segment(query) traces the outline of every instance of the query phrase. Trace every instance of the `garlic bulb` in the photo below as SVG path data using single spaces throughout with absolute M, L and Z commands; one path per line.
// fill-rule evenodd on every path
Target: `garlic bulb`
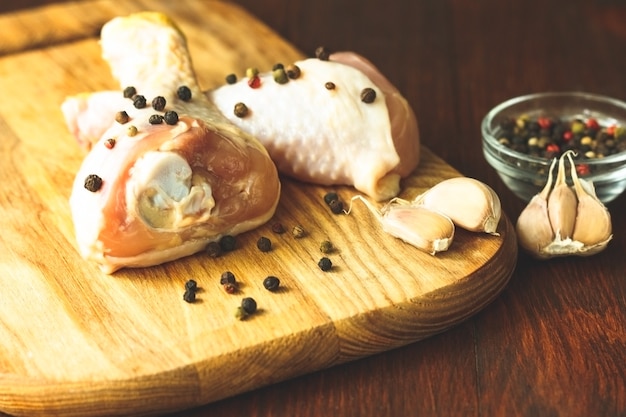
M 558 159 L 558 167 L 557 177 L 553 184 L 553 172 L 557 163 L 557 159 L 553 160 L 548 173 L 548 180 L 541 192 L 534 196 L 518 218 L 516 228 L 519 245 L 537 258 L 548 258 L 571 255 L 586 256 L 597 253 L 604 249 L 612 238 L 612 227 L 610 213 L 596 195 L 592 183 L 578 177 L 572 157 L 572 151 L 568 151 Z M 566 158 L 570 162 L 570 176 L 573 183 L 572 187 L 567 186 L 565 164 Z

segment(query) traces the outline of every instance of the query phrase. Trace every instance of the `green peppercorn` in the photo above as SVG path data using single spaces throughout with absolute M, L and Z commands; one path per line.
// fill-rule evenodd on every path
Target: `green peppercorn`
M 250 314 L 254 314 L 257 310 L 257 304 L 255 300 L 250 297 L 246 297 L 242 299 L 241 306 L 246 313 L 250 315 Z
M 259 75 L 259 70 L 255 67 L 250 67 L 246 69 L 246 77 L 251 79 Z
M 197 291 L 198 289 L 197 283 L 195 280 L 191 279 L 189 279 L 185 284 L 185 289 L 189 291 Z
M 238 306 L 235 311 L 235 317 L 239 320 L 243 320 L 247 318 L 248 314 L 242 306 Z
M 236 279 L 234 274 L 230 271 L 226 271 L 221 274 L 220 279 L 220 284 L 224 285 L 225 284 L 234 284 L 236 283 Z
M 124 98 L 132 98 L 136 95 L 136 91 L 135 87 L 131 86 L 127 86 L 123 91 L 123 94 Z
M 272 71 L 274 81 L 279 84 L 286 84 L 289 80 L 289 78 L 287 74 L 283 68 L 282 68 L 277 69 Z
M 186 290 L 184 293 L 183 298 L 185 302 L 191 303 L 195 302 L 196 298 L 196 291 L 192 290 Z
M 257 244 L 257 248 L 262 252 L 269 252 L 272 248 L 272 244 L 270 239 L 266 237 L 263 236 L 258 239 Z
M 89 174 L 85 179 L 84 184 L 84 188 L 85 188 L 89 191 L 93 192 L 97 192 L 102 186 L 103 181 L 102 178 L 97 175 L 93 174 Z
M 168 125 L 175 125 L 177 124 L 179 119 L 178 114 L 174 111 L 166 111 L 163 117 L 165 121 Z
M 215 258 L 216 258 L 222 255 L 222 250 L 219 243 L 214 241 L 208 243 L 205 249 L 208 256 Z
M 129 117 L 128 113 L 125 111 L 118 111 L 115 115 L 115 121 L 121 124 L 124 124 L 128 122 L 130 118 Z
M 374 89 L 370 88 L 364 88 L 361 93 L 360 97 L 362 102 L 369 104 L 370 103 L 374 102 L 376 98 L 376 92 Z
M 219 244 L 223 252 L 229 252 L 234 250 L 236 246 L 236 240 L 234 236 L 230 235 L 226 235 L 219 239 Z
M 280 284 L 280 279 L 275 276 L 267 276 L 263 281 L 263 287 L 269 291 L 275 291 L 279 288 Z
M 328 49 L 327 48 L 323 46 L 319 46 L 315 51 L 315 57 L 319 59 L 324 61 L 328 61 L 330 53 Z
M 300 69 L 297 65 L 293 64 L 287 66 L 286 70 L 287 74 L 290 79 L 295 79 L 299 78 L 301 74 L 301 70 Z
M 142 95 L 135 95 L 133 98 L 133 104 L 135 108 L 140 109 L 145 108 L 147 103 L 146 98 Z
M 192 92 L 188 86 L 180 86 L 177 90 L 177 97 L 182 100 L 186 102 L 191 100 L 192 96 Z
M 329 258 L 325 257 L 323 257 L 319 260 L 318 265 L 319 267 L 322 271 L 327 272 L 331 270 L 332 268 L 332 262 Z
M 335 248 L 334 249 L 334 245 L 330 242 L 331 241 L 325 240 L 321 242 L 320 247 L 320 251 L 325 254 L 327 254 L 333 252 Z
M 153 125 L 160 124 L 164 121 L 164 117 L 162 115 L 158 114 L 154 114 L 149 117 L 149 123 Z
M 275 71 L 279 69 L 284 69 L 284 65 L 283 64 L 279 62 L 279 63 L 274 64 L 272 67 L 272 71 Z
M 153 109 L 158 111 L 162 111 L 165 109 L 166 103 L 166 99 L 162 96 L 156 96 L 152 101 L 152 105 Z
M 235 84 L 237 81 L 237 77 L 234 73 L 230 73 L 232 74 L 228 74 L 225 78 L 225 81 L 229 84 Z
M 237 117 L 241 118 L 245 117 L 248 113 L 248 109 L 246 105 L 241 102 L 239 102 L 235 104 L 234 109 L 234 113 Z

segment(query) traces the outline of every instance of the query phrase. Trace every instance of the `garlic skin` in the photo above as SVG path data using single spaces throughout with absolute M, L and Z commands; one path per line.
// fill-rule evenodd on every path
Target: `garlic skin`
M 534 196 L 518 218 L 516 226 L 519 245 L 537 259 L 546 259 L 559 256 L 589 256 L 604 250 L 612 238 L 612 228 L 610 212 L 597 197 L 593 185 L 589 182 L 578 178 L 572 156 L 573 151 L 568 151 L 559 158 L 557 181 L 553 184 L 553 173 L 557 160 L 553 161 L 549 170 L 547 183 L 540 193 Z M 570 168 L 570 176 L 574 187 L 567 187 L 565 175 L 565 159 L 569 160 Z
M 464 229 L 475 232 L 482 232 L 498 236 L 496 230 L 501 217 L 501 203 L 499 197 L 492 188 L 480 181 L 469 177 L 455 177 L 440 182 L 422 194 L 418 196 L 411 202 L 411 206 L 421 206 L 442 213 L 451 219 L 455 225 Z

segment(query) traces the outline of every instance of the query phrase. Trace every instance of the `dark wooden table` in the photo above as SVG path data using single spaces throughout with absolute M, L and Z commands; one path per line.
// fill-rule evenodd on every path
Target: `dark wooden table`
M 260 389 L 171 417 L 227 416 L 597 416 L 626 416 L 626 207 L 626 195 L 610 203 L 615 237 L 604 253 L 588 258 L 565 258 L 539 262 L 521 254 L 510 284 L 497 300 L 473 318 L 438 336 L 392 351 Z M 387 1 L 341 0 L 236 0 L 305 53 L 322 44 L 334 50 L 354 50 L 370 58 L 407 97 L 418 115 L 423 143 L 464 174 L 484 181 L 496 188 L 508 217 L 515 221 L 524 205 L 502 183 L 481 155 L 480 121 L 488 110 L 501 101 L 517 95 L 550 90 L 580 90 L 626 99 L 626 2 L 622 0 L 437 0 Z M 32 0 L 17 5 L 1 3 L 0 12 L 47 2 Z

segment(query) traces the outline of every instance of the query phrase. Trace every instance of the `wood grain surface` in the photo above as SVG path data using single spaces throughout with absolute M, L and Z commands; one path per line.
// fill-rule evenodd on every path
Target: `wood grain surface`
M 100 25 L 117 15 L 153 8 L 170 14 L 186 34 L 201 84 L 205 89 L 221 84 L 225 73 L 251 66 L 268 69 L 276 61 L 289 62 L 304 55 L 242 9 L 229 3 L 190 1 L 130 2 L 99 1 L 62 5 L 0 17 L 0 26 L 10 29 L 0 43 L 0 90 L 5 98 L 0 103 L 0 173 L 3 183 L 0 193 L 0 283 L 3 300 L 0 309 L 0 411 L 18 415 L 114 415 L 164 413 L 203 404 L 309 372 L 325 368 L 411 343 L 450 328 L 479 311 L 503 290 L 516 264 L 517 248 L 511 224 L 505 215 L 499 226 L 500 237 L 474 234 L 458 229 L 452 249 L 434 258 L 383 233 L 364 206 L 356 206 L 349 216 L 331 214 L 322 203 L 326 189 L 283 179 L 284 190 L 275 219 L 290 228 L 301 224 L 308 233 L 304 238 L 273 234 L 268 225 L 239 237 L 237 249 L 215 260 L 201 254 L 152 268 L 123 270 L 109 277 L 79 258 L 75 250 L 67 200 L 74 176 L 83 155 L 64 126 L 59 106 L 66 95 L 117 87 L 100 57 L 97 36 Z M 461 174 L 424 147 L 420 168 L 403 183 L 403 197 L 410 198 L 442 180 Z M 333 271 L 325 273 L 318 269 L 319 243 L 327 238 L 335 244 Z M 243 296 L 253 296 L 259 304 L 259 313 L 242 322 L 236 319 L 233 312 Z M 219 285 L 220 273 L 231 269 L 242 283 L 238 294 L 228 295 Z M 181 299 L 186 279 L 196 279 L 201 289 L 196 304 L 187 304 Z M 267 292 L 260 283 L 267 274 L 280 277 L 284 288 L 276 294 Z M 262 234 L 271 238 L 275 246 L 270 253 L 259 253 L 254 244 Z M 350 187 L 335 188 L 346 202 L 355 193 Z

